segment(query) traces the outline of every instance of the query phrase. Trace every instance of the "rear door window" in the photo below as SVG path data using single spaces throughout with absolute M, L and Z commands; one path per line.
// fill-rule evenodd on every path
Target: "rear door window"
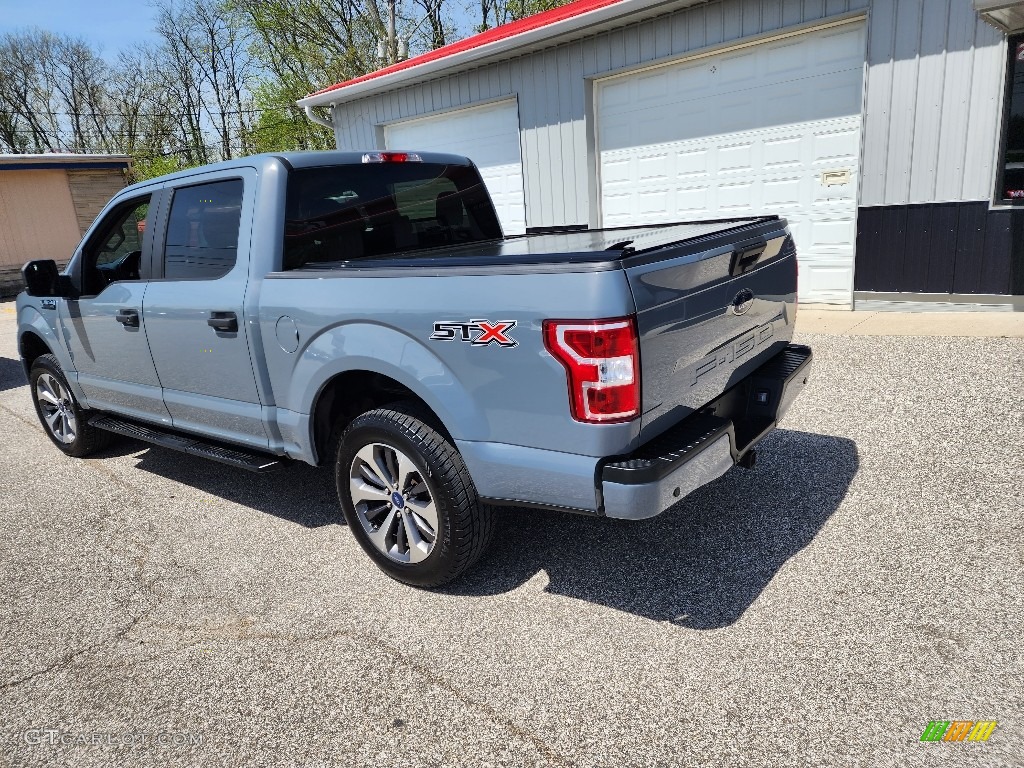
M 501 230 L 488 194 L 477 172 L 469 166 L 411 162 L 334 166 L 292 170 L 289 175 L 284 250 L 284 269 L 294 269 L 308 265 L 386 256 L 501 238 Z
M 216 279 L 228 273 L 236 262 L 241 213 L 241 207 L 244 185 L 241 179 L 226 180 L 180 188 L 174 191 L 169 217 L 165 248 L 164 277 L 170 279 Z

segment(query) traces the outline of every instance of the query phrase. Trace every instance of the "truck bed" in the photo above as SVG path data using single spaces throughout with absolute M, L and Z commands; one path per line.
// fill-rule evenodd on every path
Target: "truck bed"
M 740 234 L 751 237 L 780 227 L 779 216 L 688 222 L 631 227 L 529 234 L 492 241 L 401 252 L 388 256 L 309 264 L 284 274 L 298 276 L 311 272 L 375 269 L 400 266 L 405 272 L 409 267 L 451 267 L 513 265 L 563 265 L 572 268 L 586 263 L 593 269 L 622 268 L 640 263 L 644 256 L 668 247 L 677 248 L 687 246 L 689 251 L 697 253 L 735 242 Z
M 534 275 L 561 273 L 616 272 L 623 274 L 639 332 L 643 413 L 638 438 L 641 443 L 651 439 L 708 403 L 782 349 L 791 341 L 796 297 L 796 254 L 785 220 L 774 216 L 526 235 L 460 246 L 403 252 L 388 256 L 315 264 L 268 277 L 296 279 L 358 277 L 411 278 Z M 556 300 L 520 293 L 519 298 L 532 304 L 542 302 L 548 317 L 569 317 L 564 293 Z

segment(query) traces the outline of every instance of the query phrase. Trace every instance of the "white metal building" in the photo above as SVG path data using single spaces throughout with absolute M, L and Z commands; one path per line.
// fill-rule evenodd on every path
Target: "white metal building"
M 557 227 L 590 227 L 774 213 L 790 220 L 801 257 L 801 302 L 864 307 L 975 308 L 1024 308 L 1024 264 L 1024 173 L 1024 39 L 1014 36 L 1019 0 L 892 0 L 579 0 L 564 7 L 498 28 L 312 95 L 299 102 L 313 118 L 332 127 L 339 149 L 432 149 L 470 155 L 483 172 L 507 234 Z M 1021 60 L 1020 88 L 1013 67 Z

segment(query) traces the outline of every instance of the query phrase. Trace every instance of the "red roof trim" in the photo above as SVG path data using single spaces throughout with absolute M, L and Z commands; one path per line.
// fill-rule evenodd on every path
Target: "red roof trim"
M 417 66 L 475 49 L 491 43 L 506 39 L 619 3 L 624 0 L 576 0 L 574 2 L 497 27 L 381 69 L 325 88 L 310 95 L 316 96 L 341 89 L 352 85 L 413 68 Z

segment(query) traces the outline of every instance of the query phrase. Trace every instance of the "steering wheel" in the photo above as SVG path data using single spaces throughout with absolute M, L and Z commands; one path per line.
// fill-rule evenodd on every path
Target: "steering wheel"
M 140 279 L 141 251 L 137 250 L 126 253 L 114 261 L 95 267 L 95 272 L 102 284 L 101 288 L 114 282 L 122 280 L 135 280 Z

